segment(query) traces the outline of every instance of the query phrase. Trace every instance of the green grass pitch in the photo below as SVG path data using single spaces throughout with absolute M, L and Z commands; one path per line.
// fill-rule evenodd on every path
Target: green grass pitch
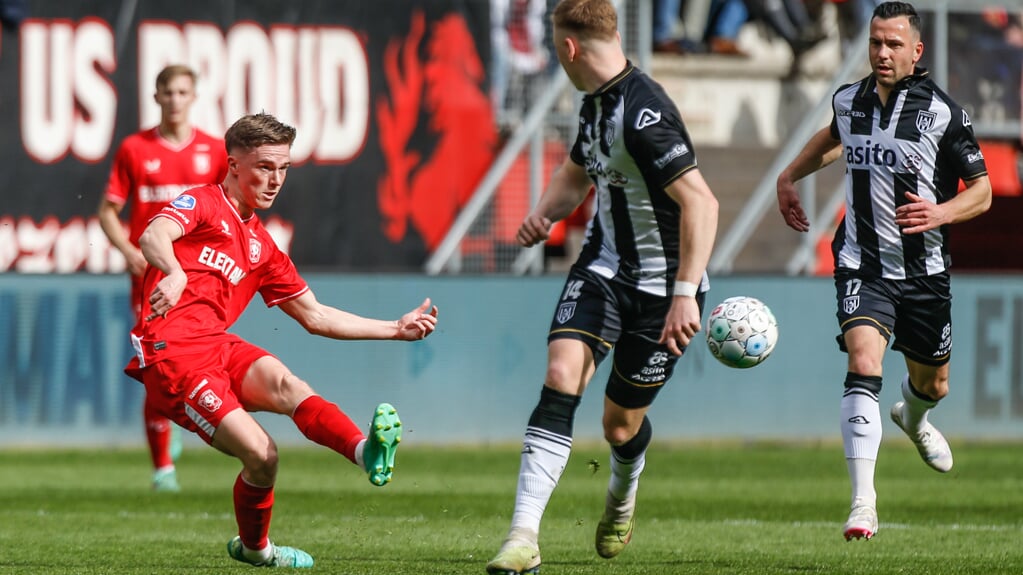
M 606 562 L 593 552 L 593 531 L 601 513 L 608 474 L 606 447 L 578 444 L 545 515 L 541 536 L 543 575 L 806 574 L 1023 574 L 1023 445 L 953 442 L 956 467 L 946 476 L 927 469 L 904 437 L 885 441 L 878 464 L 880 531 L 873 540 L 847 542 L 840 536 L 848 505 L 848 482 L 840 445 L 733 443 L 652 444 L 641 484 L 634 541 L 618 558 Z M 251 572 L 254 568 L 230 560 L 224 546 L 235 533 L 230 490 L 238 470 L 237 462 L 206 447 L 187 448 L 178 464 L 182 494 L 154 494 L 148 488 L 148 460 L 143 450 L 0 450 L 0 573 L 39 575 L 219 574 Z M 512 508 L 519 458 L 517 445 L 449 448 L 405 445 L 398 456 L 394 482 L 382 488 L 373 487 L 356 467 L 324 448 L 282 446 L 271 537 L 280 544 L 302 547 L 316 558 L 313 573 L 364 575 L 480 574 L 502 541 Z

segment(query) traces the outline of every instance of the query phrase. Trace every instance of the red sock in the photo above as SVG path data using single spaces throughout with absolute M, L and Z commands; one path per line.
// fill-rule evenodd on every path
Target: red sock
M 234 486 L 233 495 L 236 519 L 238 526 L 240 539 L 245 547 L 252 550 L 259 550 L 264 548 L 269 544 L 268 536 L 274 500 L 274 487 L 258 487 L 245 482 L 239 473 Z
M 144 403 L 143 415 L 147 439 L 154 469 L 158 469 L 174 465 L 170 453 L 171 423 L 169 419 L 158 413 L 151 405 L 147 398 Z
M 359 442 L 365 437 L 363 433 L 337 405 L 327 401 L 320 396 L 314 395 L 306 399 L 296 408 L 292 418 L 298 428 L 306 437 L 314 442 L 329 448 L 343 455 L 355 464 L 355 449 Z

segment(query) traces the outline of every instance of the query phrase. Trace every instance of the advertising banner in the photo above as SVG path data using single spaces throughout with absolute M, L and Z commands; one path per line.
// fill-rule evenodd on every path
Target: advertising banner
M 23 19 L 0 28 L 0 132 L 4 141 L 5 168 L 0 174 L 0 270 L 28 273 L 123 272 L 124 258 L 110 247 L 95 216 L 114 153 L 124 136 L 159 123 L 160 111 L 154 100 L 156 74 L 168 63 L 190 65 L 200 75 L 191 120 L 207 132 L 222 136 L 227 127 L 243 114 L 265 111 L 298 128 L 288 180 L 274 207 L 260 216 L 300 267 L 368 271 L 417 270 L 437 245 L 491 162 L 498 139 L 489 94 L 490 22 L 487 2 L 467 0 L 373 0 L 270 2 L 52 0 L 31 3 Z

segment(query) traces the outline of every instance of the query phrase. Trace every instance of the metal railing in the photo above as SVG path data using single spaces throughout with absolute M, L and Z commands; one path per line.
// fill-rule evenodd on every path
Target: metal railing
M 544 132 L 551 128 L 569 130 L 575 126 L 577 121 L 575 115 L 555 114 L 555 108 L 571 89 L 576 112 L 580 102 L 562 69 L 558 67 L 546 78 L 546 86 L 530 106 L 520 124 L 502 148 L 491 166 L 437 248 L 425 262 L 424 271 L 431 276 L 445 272 L 458 273 L 463 272 L 462 242 L 484 215 L 513 164 L 528 146 L 528 187 L 531 206 L 536 204 L 546 182 L 542 181 Z M 650 55 L 652 11 L 651 0 L 622 0 L 616 3 L 619 7 L 619 24 L 626 53 L 642 68 L 648 67 Z M 543 272 L 543 247 L 537 246 L 519 250 L 506 270 L 514 275 Z M 565 147 L 571 146 L 572 141 L 565 141 Z
M 720 274 L 731 272 L 736 258 L 747 243 L 768 210 L 774 207 L 776 177 L 795 157 L 831 110 L 830 97 L 824 97 L 811 111 L 788 139 L 755 189 L 749 202 L 717 245 L 708 267 L 710 273 Z M 784 271 L 789 275 L 812 272 L 816 258 L 815 246 L 825 233 L 831 233 L 828 224 L 844 201 L 844 185 L 840 185 L 828 196 L 823 209 L 815 214 L 816 176 L 811 175 L 800 182 L 800 191 L 805 210 L 811 217 L 811 229 L 789 259 Z M 949 77 L 949 31 L 948 20 L 950 12 L 979 12 L 991 8 L 994 3 L 983 0 L 936 0 L 930 5 L 917 4 L 918 10 L 932 14 L 930 21 L 934 30 L 934 64 L 931 71 L 939 86 L 947 86 Z M 852 74 L 866 59 L 869 29 L 865 27 L 842 67 L 835 76 L 827 93 L 830 96 L 839 86 L 852 80 Z M 973 129 L 979 137 L 1005 138 L 1020 138 L 1021 126 L 1019 121 L 996 124 L 974 122 Z

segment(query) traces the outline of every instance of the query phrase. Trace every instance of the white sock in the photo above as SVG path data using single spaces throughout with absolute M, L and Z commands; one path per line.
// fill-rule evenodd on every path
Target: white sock
M 355 463 L 361 468 L 365 468 L 364 457 L 364 449 L 367 441 L 364 437 L 357 445 L 354 453 Z
M 877 395 L 859 388 L 851 392 L 847 390 L 841 401 L 841 429 L 846 458 L 860 458 L 876 460 L 881 441 L 882 433 L 881 417 Z
M 245 558 L 254 563 L 264 563 L 270 560 L 273 556 L 272 549 L 272 544 L 269 544 L 261 550 L 253 550 L 246 547 L 243 542 L 242 547 L 242 553 Z
M 902 395 L 905 401 L 905 406 L 902 413 L 902 417 L 904 426 L 908 431 L 919 431 L 927 422 L 927 413 L 936 406 L 938 402 L 921 398 L 911 387 L 908 374 L 903 378 L 901 389 Z
M 851 484 L 851 494 L 852 502 L 851 507 L 864 504 L 872 506 L 876 506 L 876 493 L 874 485 L 874 477 L 876 461 L 862 458 L 850 458 L 846 460 Z
M 621 461 L 612 451 L 610 458 L 610 476 L 608 488 L 608 495 L 616 505 L 613 511 L 617 517 L 624 518 L 631 517 L 634 511 L 640 476 L 645 466 L 645 452 L 641 453 L 638 457 L 630 461 Z
M 572 438 L 556 434 L 544 429 L 529 426 L 525 433 L 514 509 L 509 537 L 536 537 L 544 511 L 566 465 L 571 451 Z M 528 543 L 536 544 L 535 540 Z
M 841 429 L 845 454 L 851 482 L 853 500 L 860 498 L 873 502 L 876 498 L 874 486 L 874 471 L 882 436 L 881 416 L 877 395 L 861 388 L 847 390 L 841 401 Z

